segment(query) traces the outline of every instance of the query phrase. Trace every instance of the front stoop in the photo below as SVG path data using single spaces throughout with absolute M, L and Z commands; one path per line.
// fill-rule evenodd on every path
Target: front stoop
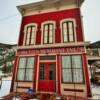
M 0 100 L 89 100 L 91 99 L 81 97 L 69 96 L 58 96 L 54 94 L 48 94 L 44 93 L 46 94 L 42 93 L 35 93 L 31 95 L 30 95 L 26 93 L 16 93 L 18 94 L 14 93 L 10 93 L 9 95 L 5 96 L 1 99 Z

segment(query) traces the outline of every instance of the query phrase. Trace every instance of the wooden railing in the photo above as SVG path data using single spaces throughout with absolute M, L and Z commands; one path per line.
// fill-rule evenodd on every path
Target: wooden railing
M 87 49 L 87 56 L 99 56 L 100 58 L 100 48 L 98 49 Z

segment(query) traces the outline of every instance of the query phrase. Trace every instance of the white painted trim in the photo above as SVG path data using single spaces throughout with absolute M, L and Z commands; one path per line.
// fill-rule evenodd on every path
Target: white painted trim
M 43 8 L 41 9 L 34 9 L 30 8 L 25 10 L 25 12 L 21 15 L 23 16 L 27 16 L 39 14 L 47 13 L 60 11 L 72 9 L 74 9 L 78 8 L 77 5 L 73 4 L 71 5 L 69 5 L 65 6 L 67 5 L 56 7 L 56 6 L 49 8 L 51 7 L 47 8 L 46 6 L 43 10 Z
M 87 88 L 86 84 L 87 86 L 86 81 L 87 81 L 86 78 L 86 74 L 84 66 L 85 66 L 84 61 L 84 55 L 82 55 L 82 63 L 84 72 L 83 70 L 83 72 L 85 84 L 85 89 L 86 87 L 85 91 L 86 90 L 85 92 L 87 93 Z
M 37 24 L 35 23 L 30 23 L 24 26 L 24 36 L 23 43 L 23 47 L 25 45 L 26 35 L 27 27 L 30 26 L 35 26 L 36 27 L 35 34 L 34 46 L 36 42 L 36 36 L 37 28 Z
M 84 54 L 80 52 L 79 53 L 76 52 L 76 53 L 59 53 L 60 55 L 76 55 L 76 54 Z M 31 56 L 31 55 L 18 55 L 19 57 L 25 57 L 25 56 L 28 57 L 28 56 Z M 50 53 L 50 55 L 56 55 L 57 53 Z M 46 54 L 39 54 L 39 56 L 45 56 Z M 55 62 L 56 60 L 52 60 L 52 62 Z M 51 60 L 48 61 L 47 62 L 50 62 Z M 44 61 L 40 61 L 40 62 L 44 62 Z M 35 56 L 35 55 L 32 55 L 32 56 Z M 46 61 L 45 62 L 46 62 Z
M 61 88 L 62 82 L 62 57 L 61 59 L 62 54 L 60 54 L 60 60 L 59 58 L 60 62 L 60 91 L 62 95 L 62 86 Z
M 21 57 L 34 57 L 36 55 L 34 54 L 32 55 L 18 55 L 19 59 Z
M 54 33 L 53 37 L 54 35 L 53 39 L 53 45 L 55 43 L 55 35 L 56 23 L 55 21 L 46 21 L 42 23 L 41 26 L 41 33 L 42 31 L 41 40 L 41 44 L 43 45 L 47 45 L 45 44 L 43 44 L 43 26 L 46 24 L 52 23 L 54 26 Z M 48 45 L 52 45 L 52 44 L 46 44 Z
M 58 66 L 57 55 L 56 56 L 56 87 L 55 85 L 56 89 L 56 94 L 58 91 Z
M 17 60 L 15 67 L 16 65 L 15 74 L 14 82 L 16 82 L 17 75 L 17 71 L 19 62 L 19 57 L 15 60 Z
M 60 25 L 61 33 L 61 43 L 63 43 L 63 38 L 62 34 L 63 36 L 62 29 L 62 23 L 68 21 L 73 21 L 74 27 L 74 32 L 75 42 L 77 42 L 76 31 L 76 26 L 77 28 L 76 21 L 76 20 L 72 18 L 67 18 L 69 19 L 64 19 L 60 21 Z
M 38 87 L 39 75 L 39 55 L 38 57 L 37 68 L 36 81 L 36 94 L 38 91 Z
M 46 54 L 44 54 L 40 55 L 42 54 L 38 55 L 38 59 L 37 70 L 37 76 L 36 83 L 37 81 L 36 86 L 36 92 L 41 92 L 39 91 L 38 90 L 39 77 L 39 73 L 40 69 L 39 71 L 40 67 L 39 69 L 40 65 L 39 67 L 40 63 L 41 62 L 55 62 L 56 64 L 56 69 L 57 67 L 57 58 L 56 54 L 49 54 L 48 56 L 52 55 L 50 56 L 56 56 L 56 60 L 45 60 L 41 61 L 40 58 L 40 56 L 46 56 Z M 55 85 L 55 87 L 56 87 L 56 86 Z M 42 92 L 43 92 L 43 91 L 42 90 Z M 49 92 L 48 91 L 48 93 L 49 93 Z M 51 93 L 52 93 L 52 92 L 51 91 Z
M 18 69 L 19 59 L 19 57 L 15 60 L 17 60 L 16 63 L 17 64 L 13 67 L 16 67 L 15 71 L 14 75 L 15 74 L 13 87 L 13 91 L 17 91 L 17 89 L 16 82 L 18 74 L 17 76 Z
M 81 17 L 81 28 L 82 28 L 82 36 L 83 36 L 83 41 L 85 41 L 84 26 L 83 26 L 83 16 L 80 16 Z M 81 11 L 80 11 L 81 12 Z M 81 13 L 80 14 L 81 14 Z
M 29 46 L 18 46 L 17 50 L 22 49 L 20 50 L 25 49 L 34 49 L 37 48 L 35 49 L 44 48 L 49 48 L 60 47 L 58 48 L 63 47 L 71 47 L 75 46 L 73 47 L 84 46 L 85 44 L 85 42 L 77 42 L 69 43 L 71 42 L 67 43 L 59 43 L 53 44 L 41 45 L 37 45 L 31 46 L 33 45 Z

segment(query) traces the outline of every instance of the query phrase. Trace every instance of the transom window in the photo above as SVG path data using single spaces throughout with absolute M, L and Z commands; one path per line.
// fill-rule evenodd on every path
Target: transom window
M 54 34 L 54 30 L 55 32 L 54 28 L 54 24 L 52 23 L 47 23 L 43 25 L 43 44 L 52 44 L 54 40 L 53 41 Z
M 26 45 L 34 45 L 35 44 L 35 40 L 36 30 L 36 25 L 29 25 L 31 26 L 27 26 L 26 31 L 25 44 Z
M 74 30 L 74 22 L 72 21 L 64 21 L 62 24 L 62 34 L 63 42 L 74 42 L 75 40 L 75 38 L 74 33 L 75 35 Z
M 32 81 L 34 76 L 33 77 L 34 67 L 34 57 L 21 57 L 19 60 L 18 72 L 17 76 L 17 80 L 22 81 Z
M 67 56 L 62 56 L 62 81 L 68 83 L 83 83 L 84 82 L 83 75 L 82 62 L 81 55 L 77 55 L 69 56 L 71 55 Z

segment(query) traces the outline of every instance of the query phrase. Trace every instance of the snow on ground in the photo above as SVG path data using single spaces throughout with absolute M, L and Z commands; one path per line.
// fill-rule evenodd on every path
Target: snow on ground
M 11 77 L 5 77 L 7 78 L 3 78 L 2 81 L 2 85 L 0 91 L 0 97 L 4 96 L 8 94 L 9 94 L 10 90 L 11 82 Z
M 2 82 L 2 86 L 0 90 L 0 97 L 4 96 L 8 94 L 9 94 L 10 91 L 11 81 L 12 78 L 10 77 L 6 77 L 2 79 L 3 81 Z M 90 99 L 96 100 L 100 100 L 100 85 L 96 85 L 92 84 L 91 86 L 92 92 L 92 96 L 94 96 Z
M 91 85 L 92 93 L 92 97 L 93 95 L 92 99 L 99 100 L 100 100 L 100 85 L 91 84 L 93 85 Z

